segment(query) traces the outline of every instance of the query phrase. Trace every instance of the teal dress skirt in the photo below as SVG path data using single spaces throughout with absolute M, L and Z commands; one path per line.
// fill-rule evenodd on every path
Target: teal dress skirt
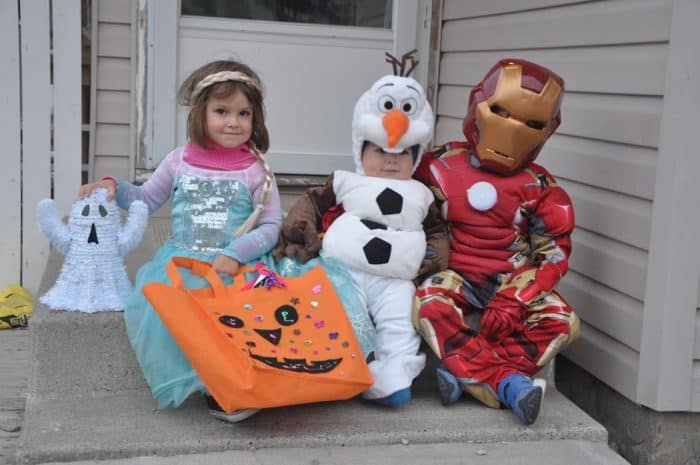
M 247 219 L 253 209 L 252 195 L 246 185 L 236 180 L 206 180 L 186 175 L 176 178 L 171 196 L 172 206 L 172 233 L 152 259 L 141 267 L 136 275 L 134 289 L 127 302 L 124 312 L 124 319 L 128 337 L 144 376 L 160 409 L 179 406 L 193 393 L 207 390 L 143 293 L 142 288 L 145 284 L 153 282 L 171 283 L 165 272 L 166 265 L 173 256 L 189 257 L 212 262 L 233 239 L 232 233 Z M 336 262 L 320 257 L 303 264 L 287 258 L 275 263 L 269 253 L 247 264 L 262 261 L 282 276 L 296 277 L 320 263 L 328 276 L 341 300 L 366 356 L 374 350 L 375 337 L 374 328 L 366 310 L 358 299 L 350 275 Z M 180 269 L 186 288 L 193 289 L 208 287 L 207 281 L 185 269 Z M 224 284 L 232 284 L 232 276 L 221 274 Z M 211 202 L 211 192 L 216 192 L 217 202 Z M 222 217 L 226 226 L 221 227 Z

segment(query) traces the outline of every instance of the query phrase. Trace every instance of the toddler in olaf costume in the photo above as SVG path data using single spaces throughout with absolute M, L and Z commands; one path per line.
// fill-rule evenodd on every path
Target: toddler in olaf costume
M 411 311 L 415 288 L 412 281 L 417 275 L 446 267 L 447 238 L 430 190 L 411 177 L 426 145 L 431 141 L 433 130 L 433 113 L 421 86 L 412 78 L 399 75 L 387 75 L 378 80 L 358 100 L 354 109 L 352 131 L 352 148 L 356 169 L 355 173 L 339 170 L 332 174 L 324 187 L 310 190 L 293 206 L 283 224 L 277 255 L 296 256 L 303 261 L 313 256 L 321 246 L 321 257 L 338 260 L 347 267 L 360 298 L 376 326 L 376 350 L 369 366 L 375 383 L 362 396 L 381 405 L 397 406 L 410 402 L 412 381 L 425 367 L 425 355 L 418 353 L 420 338 L 411 325 Z M 320 243 L 318 229 L 325 231 Z M 425 229 L 430 231 L 428 248 Z M 444 253 L 438 254 L 435 247 Z

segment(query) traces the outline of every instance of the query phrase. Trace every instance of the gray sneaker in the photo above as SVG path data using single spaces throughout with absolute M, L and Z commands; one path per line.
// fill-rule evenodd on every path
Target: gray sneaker
M 462 390 L 457 378 L 446 369 L 443 366 L 438 367 L 436 372 L 438 389 L 439 396 L 443 405 L 447 406 L 456 402 L 462 396 Z
M 235 423 L 240 422 L 254 415 L 260 411 L 260 409 L 240 409 L 229 413 L 221 411 L 209 409 L 209 414 L 220 420 L 225 421 L 231 423 Z
M 240 422 L 254 415 L 260 411 L 260 409 L 241 409 L 230 412 L 225 412 L 212 396 L 206 396 L 207 403 L 209 408 L 209 414 L 220 420 L 232 423 Z

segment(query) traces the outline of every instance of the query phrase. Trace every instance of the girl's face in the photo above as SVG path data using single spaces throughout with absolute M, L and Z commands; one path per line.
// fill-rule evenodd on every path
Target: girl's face
M 371 142 L 367 142 L 364 147 L 361 156 L 362 167 L 366 175 L 376 177 L 387 178 L 401 180 L 407 180 L 411 178 L 413 170 L 413 161 L 409 149 L 405 149 L 403 152 L 396 154 L 385 152 L 382 148 Z
M 249 100 L 239 89 L 225 98 L 211 96 L 206 105 L 206 125 L 207 135 L 213 142 L 227 148 L 232 148 L 248 142 L 252 133 L 253 107 Z

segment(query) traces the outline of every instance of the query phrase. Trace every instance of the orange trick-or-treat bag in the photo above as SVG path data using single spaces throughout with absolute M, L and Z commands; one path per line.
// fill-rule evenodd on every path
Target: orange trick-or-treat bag
M 209 391 L 223 409 L 229 411 L 244 408 L 263 408 L 351 398 L 372 385 L 372 378 L 364 358 L 362 350 L 333 286 L 320 265 L 299 277 L 280 277 L 260 263 L 254 267 L 241 267 L 233 285 L 224 285 L 209 263 L 189 258 L 175 257 L 168 263 L 166 271 L 173 285 L 153 282 L 144 286 L 143 291 Z M 186 289 L 177 267 L 190 269 L 193 274 L 204 277 L 212 288 Z M 243 273 L 257 271 L 257 278 L 246 284 Z

